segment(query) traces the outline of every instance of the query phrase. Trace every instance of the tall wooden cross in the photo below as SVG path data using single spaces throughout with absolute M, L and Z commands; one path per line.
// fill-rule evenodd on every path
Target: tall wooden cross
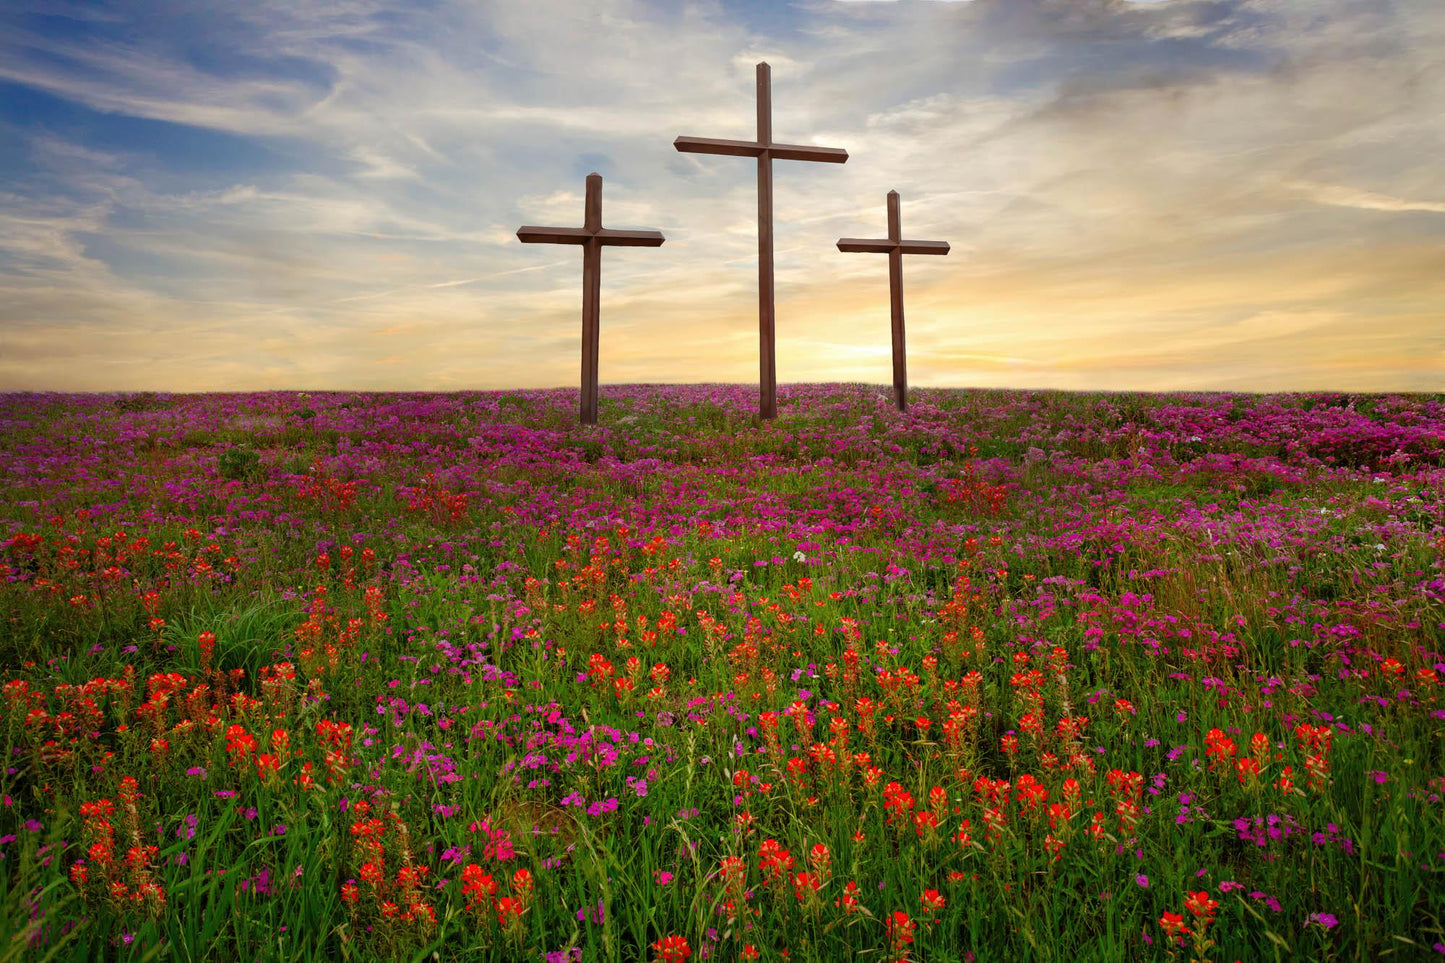
M 901 240 L 900 196 L 896 190 L 887 194 L 888 239 L 866 239 L 844 238 L 837 241 L 839 251 L 854 252 L 885 253 L 889 255 L 892 333 L 892 352 L 895 400 L 899 411 L 905 411 L 907 390 L 902 271 L 902 254 L 923 254 L 946 255 L 950 248 L 948 243 L 943 241 Z
M 680 136 L 673 143 L 678 151 L 749 157 L 757 157 L 759 246 L 760 418 L 770 420 L 776 417 L 776 380 L 775 363 L 772 186 L 772 159 L 845 163 L 849 157 L 844 149 L 778 144 L 772 141 L 771 118 L 770 66 L 765 62 L 756 65 L 757 118 L 757 140 L 742 141 Z
M 602 245 L 633 246 L 661 246 L 665 238 L 660 232 L 606 229 L 601 226 L 602 176 L 594 172 L 586 177 L 584 226 L 580 228 L 554 228 L 523 226 L 516 232 L 519 240 L 526 243 L 578 244 L 583 246 L 583 284 L 580 424 L 597 425 L 598 405 L 598 366 L 600 314 L 600 255 Z

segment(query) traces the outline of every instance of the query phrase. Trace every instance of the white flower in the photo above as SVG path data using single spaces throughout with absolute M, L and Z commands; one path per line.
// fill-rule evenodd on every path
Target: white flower
M 806 561 L 806 555 L 801 551 L 795 551 L 792 557 L 794 562 L 802 562 Z

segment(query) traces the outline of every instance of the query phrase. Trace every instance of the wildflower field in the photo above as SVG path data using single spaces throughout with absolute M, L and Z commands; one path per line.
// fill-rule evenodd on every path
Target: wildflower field
M 428 394 L 0 395 L 0 698 L 6 761 L 0 775 L 0 958 L 80 960 L 1063 960 L 1445 959 L 1445 396 L 1148 394 L 914 390 L 907 415 L 874 386 L 782 386 L 776 422 L 757 421 L 755 386 L 606 387 L 597 428 L 576 424 L 576 390 Z

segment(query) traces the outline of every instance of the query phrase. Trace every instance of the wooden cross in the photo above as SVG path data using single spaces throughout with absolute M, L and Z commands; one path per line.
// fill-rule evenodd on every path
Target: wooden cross
M 899 411 L 906 411 L 906 395 L 907 389 L 903 299 L 902 254 L 925 254 L 946 255 L 949 251 L 949 243 L 941 241 L 903 240 L 901 236 L 900 196 L 896 190 L 887 194 L 888 239 L 866 239 L 844 238 L 837 241 L 839 251 L 854 252 L 885 253 L 889 255 L 892 333 L 892 351 L 895 401 Z
M 769 420 L 776 417 L 772 192 L 772 159 L 846 163 L 848 156 L 844 149 L 778 144 L 772 141 L 771 118 L 770 66 L 765 62 L 756 65 L 757 116 L 757 140 L 742 141 L 680 136 L 673 143 L 678 151 L 758 158 L 759 285 L 760 375 L 760 417 Z
M 554 228 L 523 226 L 516 232 L 519 240 L 526 243 L 578 244 L 583 246 L 583 284 L 580 424 L 597 425 L 598 407 L 598 368 L 600 304 L 600 255 L 602 245 L 633 246 L 661 246 L 665 237 L 658 231 L 634 231 L 606 229 L 601 226 L 602 176 L 594 172 L 587 175 L 584 224 L 582 228 Z

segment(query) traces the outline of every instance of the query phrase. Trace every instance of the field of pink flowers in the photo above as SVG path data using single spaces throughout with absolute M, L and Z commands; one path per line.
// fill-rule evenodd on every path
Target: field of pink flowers
M 0 770 L 0 959 L 250 960 L 816 961 L 1442 959 L 1445 940 L 1445 397 L 1414 395 L 1151 395 L 915 390 L 907 415 L 873 386 L 782 386 L 776 423 L 757 422 L 753 386 L 607 387 L 598 428 L 577 425 L 575 390 L 443 394 L 0 395 L 0 707 L 7 763 Z

